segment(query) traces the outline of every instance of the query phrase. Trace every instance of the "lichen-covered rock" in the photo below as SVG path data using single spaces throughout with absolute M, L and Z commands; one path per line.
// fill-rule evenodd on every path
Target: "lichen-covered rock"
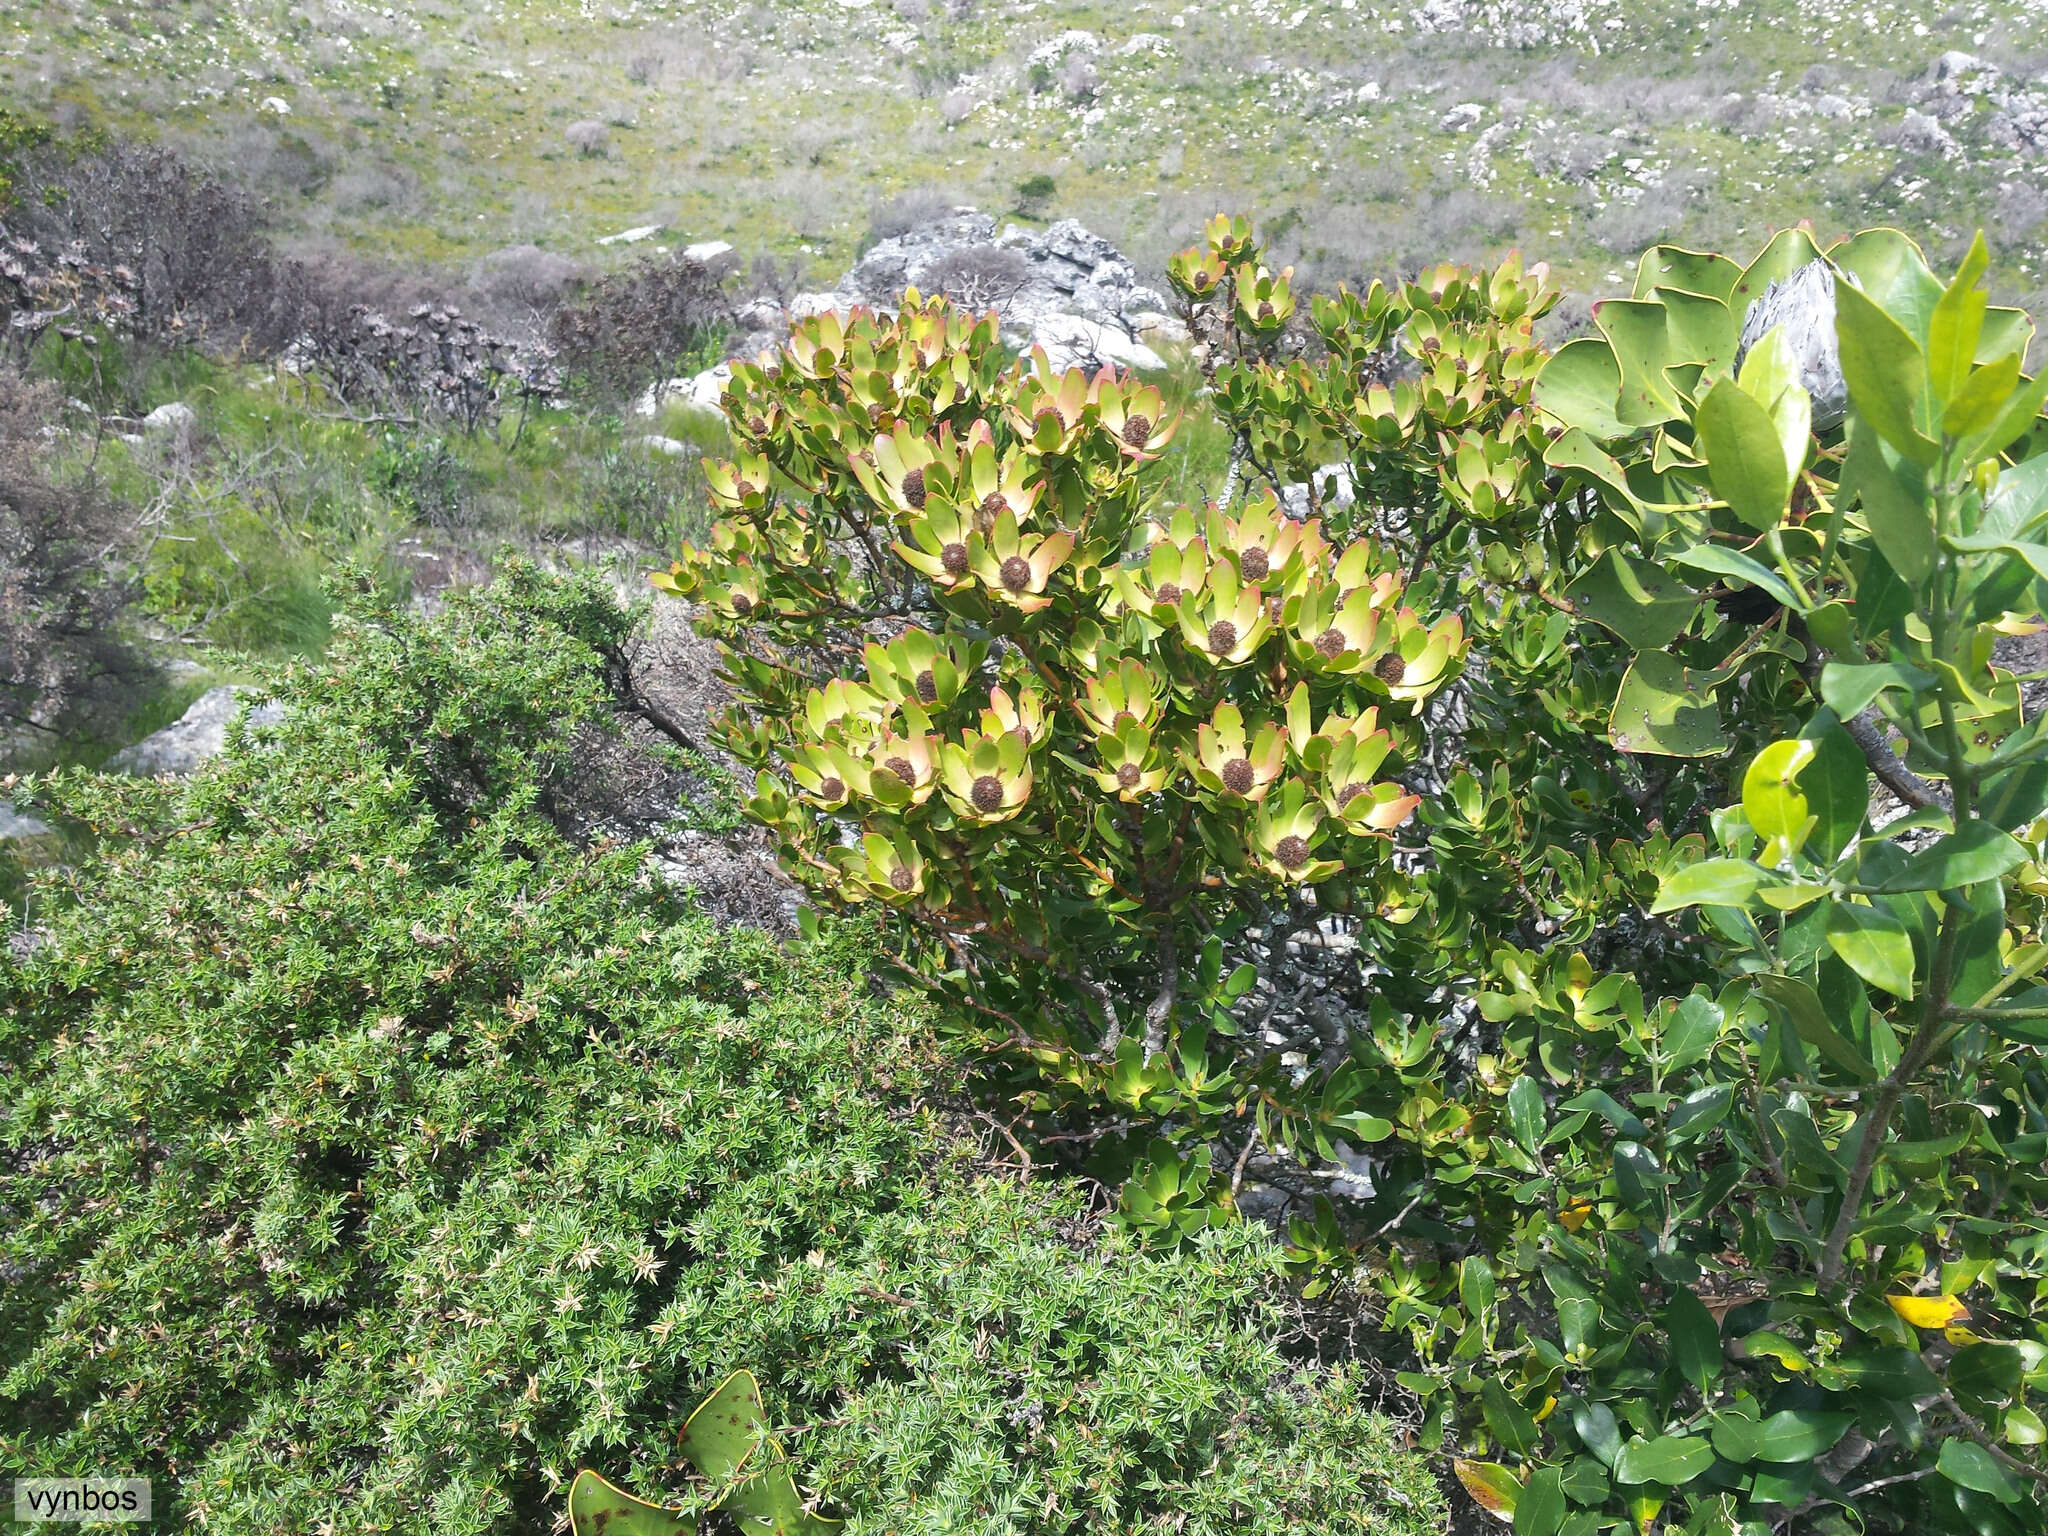
M 106 762 L 104 771 L 142 777 L 186 776 L 223 751 L 227 730 L 243 706 L 243 697 L 253 690 L 232 685 L 213 688 L 200 696 L 177 722 L 127 747 Z M 279 704 L 258 702 L 248 715 L 251 726 L 277 723 L 284 712 Z

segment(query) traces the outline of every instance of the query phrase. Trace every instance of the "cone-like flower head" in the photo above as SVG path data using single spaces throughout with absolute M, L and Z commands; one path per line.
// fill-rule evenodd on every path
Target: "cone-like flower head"
M 1387 834 L 1407 820 L 1419 801 L 1419 796 L 1407 793 L 1397 784 L 1372 780 L 1393 745 L 1387 732 L 1380 731 L 1362 739 L 1347 734 L 1336 741 L 1317 779 L 1317 789 L 1324 809 L 1354 835 Z
M 853 798 L 866 798 L 868 791 L 868 773 L 864 763 L 837 743 L 796 747 L 787 763 L 790 777 L 805 800 L 821 810 L 839 811 Z
M 1013 734 L 994 737 L 970 731 L 959 744 L 948 743 L 942 750 L 941 781 L 947 803 L 961 819 L 978 824 L 998 824 L 1015 816 L 1029 800 L 1034 780 L 1027 748 Z
M 1373 605 L 1371 589 L 1358 587 L 1346 594 L 1333 582 L 1315 582 L 1286 607 L 1288 653 L 1299 667 L 1311 673 L 1342 675 L 1361 670 L 1386 645 L 1381 636 L 1380 611 Z
M 805 722 L 813 740 L 845 740 L 851 735 L 866 736 L 890 714 L 888 703 L 872 691 L 858 684 L 835 678 L 822 689 L 812 689 L 807 697 Z
M 933 497 L 951 497 L 958 480 L 959 464 L 948 440 L 936 446 L 900 421 L 892 433 L 877 437 L 871 446 L 872 466 L 859 454 L 850 458 L 851 467 L 870 497 L 900 521 L 920 517 Z
M 1310 884 L 1327 878 L 1343 868 L 1339 861 L 1316 859 L 1313 850 L 1322 837 L 1322 810 L 1299 780 L 1289 780 L 1278 793 L 1267 798 L 1259 807 L 1251 829 L 1252 849 L 1262 870 L 1287 884 Z
M 1042 696 L 1035 689 L 1021 688 L 1015 698 L 998 686 L 990 691 L 990 706 L 982 712 L 981 727 L 984 734 L 990 736 L 1014 736 L 1029 750 L 1041 744 L 1047 738 L 1047 724 Z
M 1078 708 L 1090 729 L 1099 737 L 1116 733 L 1128 722 L 1134 722 L 1148 730 L 1157 722 L 1161 706 L 1161 680 L 1156 672 L 1135 657 L 1122 657 L 1115 670 L 1087 680 Z
M 1200 786 L 1209 793 L 1244 802 L 1262 801 L 1285 767 L 1287 741 L 1279 723 L 1267 722 L 1248 737 L 1241 711 L 1227 700 L 1217 705 L 1211 720 L 1199 726 L 1195 751 L 1187 764 Z
M 1426 629 L 1412 610 L 1403 607 L 1395 617 L 1395 645 L 1373 663 L 1369 672 L 1395 699 L 1414 701 L 1428 697 L 1447 681 L 1455 662 L 1462 658 L 1466 643 L 1459 616 L 1450 613 Z
M 890 728 L 877 736 L 867 751 L 868 797 L 891 809 L 920 806 L 928 800 L 937 784 L 938 752 L 934 738 L 918 727 L 928 724 L 919 712 L 907 712 L 909 731 L 902 735 Z
M 1167 627 L 1177 622 L 1180 606 L 1199 594 L 1208 581 L 1209 563 L 1206 549 L 1198 542 L 1183 544 L 1161 538 L 1150 545 L 1142 566 L 1120 566 L 1117 572 L 1118 591 L 1125 607 Z
M 893 706 L 911 706 L 926 712 L 942 711 L 958 697 L 965 676 L 978 664 L 979 656 L 958 654 L 937 637 L 924 630 L 911 627 L 884 646 L 871 641 L 865 648 L 869 690 Z
M 1208 588 L 1194 600 L 1182 602 L 1178 615 L 1183 636 L 1190 649 L 1216 667 L 1231 667 L 1243 664 L 1257 651 L 1271 628 L 1271 619 L 1257 587 L 1241 585 L 1235 568 L 1227 561 L 1217 561 L 1210 570 Z
M 924 893 L 927 873 L 925 862 L 916 847 L 900 836 L 893 840 L 871 831 L 864 836 L 861 846 L 862 861 L 853 873 L 860 885 L 875 898 L 892 905 L 908 904 Z
M 974 552 L 972 570 L 991 597 L 1025 613 L 1039 612 L 1053 601 L 1044 593 L 1051 576 L 1067 559 L 1073 547 L 1072 535 L 1062 530 L 1043 535 L 1020 534 L 1016 517 L 1006 508 L 996 521 L 985 543 Z
M 1030 463 L 1020 451 L 1013 450 L 998 461 L 992 442 L 985 439 L 976 442 L 969 453 L 966 474 L 957 498 L 970 513 L 976 530 L 987 536 L 1006 511 L 1018 526 L 1029 526 L 1037 504 L 1039 487 L 1025 485 Z
M 1271 491 L 1251 500 L 1239 518 L 1231 520 L 1212 507 L 1209 518 L 1208 541 L 1212 553 L 1230 559 L 1244 584 L 1277 592 L 1299 568 L 1305 532 L 1319 544 L 1319 530 L 1291 521 L 1281 510 Z
M 1102 425 L 1112 434 L 1125 458 L 1135 461 L 1154 459 L 1171 441 L 1177 429 L 1177 420 L 1169 419 L 1163 396 L 1157 388 L 1130 380 L 1121 380 L 1107 367 L 1096 378 L 1092 390 Z
M 974 587 L 973 556 L 983 540 L 975 530 L 972 512 L 935 496 L 929 499 L 924 514 L 910 522 L 906 537 L 894 542 L 895 552 L 943 591 L 956 591 Z
M 719 617 L 746 623 L 760 616 L 765 599 L 761 574 L 751 561 L 741 558 L 725 566 L 716 579 L 703 583 L 699 590 L 700 599 L 706 608 Z
M 1171 764 L 1155 748 L 1149 729 L 1135 718 L 1126 718 L 1114 733 L 1100 736 L 1096 740 L 1097 766 L 1090 771 L 1099 788 L 1126 803 L 1132 803 L 1160 790 L 1171 775 Z
M 706 460 L 704 466 L 707 487 L 713 504 L 723 511 L 760 511 L 767 506 L 772 480 L 772 472 L 766 458 L 756 455 L 744 455 L 735 462 L 720 463 Z

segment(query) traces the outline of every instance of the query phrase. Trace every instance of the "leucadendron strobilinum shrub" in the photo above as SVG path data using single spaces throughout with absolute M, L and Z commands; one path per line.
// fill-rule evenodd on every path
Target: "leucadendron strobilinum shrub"
M 1660 248 L 1644 257 L 1634 296 L 1596 307 L 1596 332 L 1547 358 L 1531 327 L 1555 297 L 1517 262 L 1299 303 L 1242 223 L 1223 219 L 1170 269 L 1214 414 L 1176 416 L 1158 386 L 1004 357 L 993 324 L 911 295 L 899 315 L 806 320 L 781 355 L 737 369 L 725 403 L 738 453 L 710 473 L 725 519 L 656 584 L 699 598 L 738 694 L 726 741 L 760 771 L 751 808 L 822 901 L 886 909 L 901 961 L 986 1035 L 1025 1128 L 1091 1147 L 1132 1228 L 1168 1247 L 1229 1216 L 1249 1186 L 1291 1199 L 1289 1263 L 1310 1290 L 1361 1287 L 1415 1352 L 1404 1379 L 1453 1438 L 1466 1487 L 1518 1532 L 2042 1529 L 2048 1201 L 2040 925 L 2048 750 L 1995 643 L 2039 624 L 2048 553 L 2042 386 L 2024 377 L 2025 317 L 1986 305 L 1981 248 L 1944 284 L 1906 238 L 1880 230 L 1823 250 L 1800 229 L 1748 263 Z M 1176 450 L 1206 431 L 1218 471 L 1208 503 L 1181 505 Z

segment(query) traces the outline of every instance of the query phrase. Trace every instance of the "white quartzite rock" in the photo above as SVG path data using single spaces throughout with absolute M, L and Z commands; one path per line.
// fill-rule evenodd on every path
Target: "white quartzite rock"
M 224 749 L 227 728 L 242 708 L 241 696 L 252 690 L 224 685 L 205 692 L 177 722 L 129 746 L 109 759 L 103 770 L 141 777 L 184 776 L 193 772 Z M 257 704 L 249 713 L 250 726 L 272 725 L 283 718 L 283 707 L 271 701 Z

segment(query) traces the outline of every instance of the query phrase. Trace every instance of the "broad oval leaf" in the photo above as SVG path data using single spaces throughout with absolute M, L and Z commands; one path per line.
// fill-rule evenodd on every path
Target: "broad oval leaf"
M 1522 1485 L 1511 1470 L 1501 1464 L 1458 1459 L 1452 1464 L 1455 1475 L 1478 1505 L 1504 1523 L 1512 1522 L 1522 1491 Z
M 1627 1484 L 1657 1483 L 1677 1487 L 1706 1472 L 1715 1462 L 1715 1452 L 1709 1440 L 1702 1436 L 1680 1434 L 1633 1438 L 1624 1445 L 1614 1464 L 1614 1474 L 1617 1481 Z
M 570 1486 L 567 1508 L 572 1536 L 695 1536 L 699 1524 L 693 1516 L 672 1511 L 629 1494 L 590 1469 L 580 1470 Z
M 1902 663 L 1851 664 L 1830 661 L 1821 669 L 1820 688 L 1821 698 L 1841 719 L 1848 720 L 1862 713 L 1884 690 L 1896 688 L 1910 692 L 1934 687 L 1935 679 L 1921 669 Z
M 1815 744 L 1805 740 L 1781 740 L 1770 744 L 1757 754 L 1745 772 L 1741 790 L 1743 811 L 1754 831 L 1766 840 L 1758 862 L 1774 865 L 1797 854 L 1816 824 L 1806 797 L 1797 786 L 1798 775 L 1815 756 Z
M 1758 531 L 1776 530 L 1784 516 L 1794 481 L 1775 425 L 1766 406 L 1730 378 L 1724 377 L 1713 386 L 1697 409 L 1695 419 L 1698 446 L 1705 457 L 1713 489 L 1739 520 Z
M 1742 906 L 1770 877 L 1765 872 L 1746 860 L 1731 858 L 1714 858 L 1689 865 L 1664 876 L 1651 910 L 1654 915 L 1696 905 Z
M 1892 448 L 1917 462 L 1932 465 L 1939 450 L 1919 429 L 1915 411 L 1926 393 L 1927 363 L 1918 343 L 1896 321 L 1852 283 L 1836 283 L 1837 329 L 1843 372 L 1853 406 Z
M 1937 1466 L 1942 1476 L 1963 1487 L 1987 1494 L 2002 1503 L 2011 1504 L 2019 1502 L 2020 1491 L 2009 1476 L 1987 1450 L 1972 1441 L 1956 1436 L 1944 1442 L 1938 1455 Z
M 1906 926 L 1888 910 L 1841 901 L 1828 913 L 1826 941 L 1835 954 L 1868 984 L 1903 999 L 1914 995 L 1914 950 Z
M 1983 821 L 1970 821 L 1957 831 L 1909 858 L 1896 874 L 1884 882 L 1883 890 L 1900 892 L 1955 889 L 2002 877 L 2027 861 L 2026 849 L 2009 834 Z
M 1780 1464 L 1807 1461 L 1833 1448 L 1855 1421 L 1855 1414 L 1805 1409 L 1789 1409 L 1771 1415 L 1758 1424 L 1754 1432 L 1754 1458 Z
M 1567 1511 L 1561 1469 L 1555 1466 L 1533 1469 L 1514 1510 L 1513 1525 L 1515 1536 L 1559 1536 Z
M 1545 1126 L 1545 1104 L 1541 1085 L 1533 1075 L 1524 1075 L 1516 1079 L 1509 1092 L 1507 1102 L 1509 1125 L 1516 1140 L 1524 1149 L 1534 1153 L 1541 1143 Z

